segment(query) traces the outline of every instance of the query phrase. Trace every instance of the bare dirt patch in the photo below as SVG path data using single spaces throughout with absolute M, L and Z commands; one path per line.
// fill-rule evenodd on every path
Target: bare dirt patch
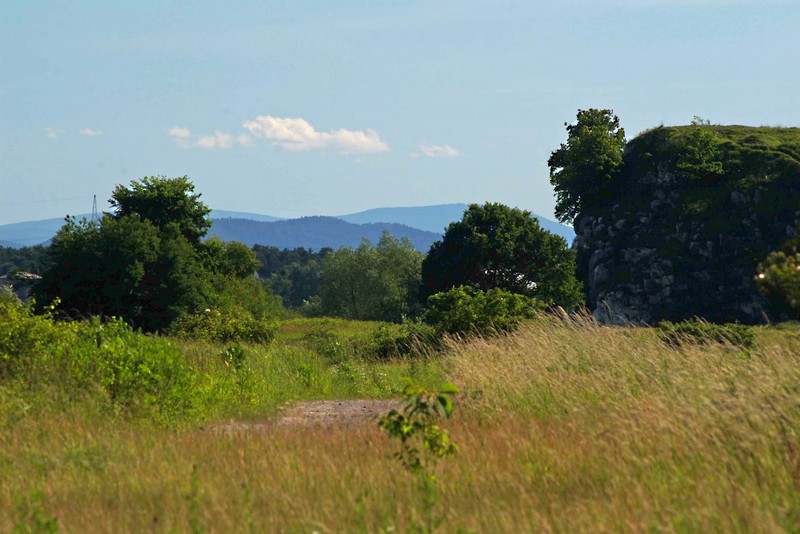
M 300 402 L 288 405 L 267 422 L 236 422 L 214 425 L 211 429 L 224 432 L 250 431 L 265 430 L 271 427 L 309 427 L 313 426 L 328 427 L 350 427 L 376 425 L 379 417 L 392 409 L 400 409 L 401 403 L 397 400 L 385 400 L 356 399 L 352 400 L 329 400 Z
M 400 403 L 395 400 L 338 400 L 301 402 L 290 406 L 279 414 L 275 423 L 280 426 L 351 426 L 375 423 L 379 417 L 394 408 L 400 408 Z

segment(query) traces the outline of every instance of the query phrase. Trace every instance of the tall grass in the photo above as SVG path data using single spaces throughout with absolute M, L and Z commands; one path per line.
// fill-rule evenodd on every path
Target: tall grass
M 569 531 L 776 532 L 800 530 L 800 344 L 794 331 L 759 333 L 759 347 L 748 352 L 736 347 L 714 344 L 668 347 L 649 329 L 603 328 L 588 322 L 539 319 L 506 336 L 453 343 L 439 364 L 462 391 L 449 429 L 461 452 L 440 464 L 437 514 L 443 519 L 442 531 L 473 530 L 482 532 Z M 66 532 L 151 531 L 404 532 L 420 522 L 423 513 L 418 483 L 391 458 L 397 447 L 374 427 L 355 428 L 256 426 L 249 430 L 223 432 L 214 426 L 155 427 L 145 420 L 54 409 L 20 418 L 0 430 L 0 531 L 10 530 L 19 522 L 56 518 Z M 294 380 L 292 356 L 280 357 L 255 367 L 254 375 Z M 324 395 L 324 387 L 298 387 L 280 398 Z M 211 348 L 183 345 L 191 362 L 202 362 Z M 337 366 L 321 358 L 319 377 Z M 338 397 L 344 390 L 331 388 L 327 394 Z
M 545 525 L 562 529 L 661 529 L 683 531 L 797 530 L 800 526 L 800 354 L 796 337 L 789 335 L 750 353 L 732 345 L 687 343 L 677 350 L 662 344 L 652 330 L 599 327 L 588 321 L 562 323 L 554 319 L 537 321 L 506 338 L 454 346 L 452 378 L 466 393 L 462 414 L 469 427 L 492 428 L 493 441 L 485 461 L 475 458 L 469 464 L 479 466 L 493 463 L 487 458 L 507 458 L 506 469 L 492 467 L 497 472 L 517 471 L 502 478 L 526 497 L 505 496 L 512 502 L 525 501 Z M 500 483 L 493 493 L 504 491 Z

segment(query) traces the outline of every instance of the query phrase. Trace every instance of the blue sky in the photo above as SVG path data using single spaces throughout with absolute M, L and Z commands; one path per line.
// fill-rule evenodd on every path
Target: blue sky
M 548 177 L 547 157 L 566 137 L 564 122 L 573 121 L 578 108 L 614 108 L 629 137 L 657 124 L 686 124 L 697 114 L 716 123 L 800 126 L 800 60 L 797 51 L 800 5 L 796 0 L 646 0 L 476 1 L 164 2 L 3 2 L 0 8 L 0 224 L 89 212 L 94 193 L 102 211 L 114 185 L 150 175 L 190 176 L 210 207 L 292 217 L 317 214 L 335 215 L 379 207 L 494 201 L 525 208 L 552 219 L 554 200 Z

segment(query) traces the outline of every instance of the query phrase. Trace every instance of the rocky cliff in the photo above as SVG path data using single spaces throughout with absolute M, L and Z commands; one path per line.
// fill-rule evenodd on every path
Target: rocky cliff
M 795 234 L 800 220 L 800 129 L 702 126 L 714 136 L 713 156 L 719 159 L 718 172 L 690 172 L 684 164 L 693 127 L 656 128 L 633 139 L 625 149 L 623 171 L 615 187 L 614 201 L 591 214 L 581 214 L 575 221 L 579 271 L 586 285 L 588 303 L 597 319 L 606 323 L 651 323 L 699 316 L 714 321 L 765 322 L 772 312 L 753 284 L 757 263 Z

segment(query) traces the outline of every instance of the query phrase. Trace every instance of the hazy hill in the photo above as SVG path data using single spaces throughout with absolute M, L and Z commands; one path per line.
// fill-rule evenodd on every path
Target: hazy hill
M 247 219 L 256 221 L 269 222 L 284 220 L 283 218 L 266 215 L 257 213 L 222 210 L 213 209 L 210 214 L 210 219 L 222 219 L 226 218 L 243 219 Z
M 468 204 L 459 203 L 430 206 L 378 208 L 351 214 L 338 216 L 338 218 L 357 224 L 385 222 L 386 223 L 397 223 L 432 232 L 443 234 L 447 226 L 452 222 L 460 220 L 468 206 Z M 572 228 L 535 214 L 543 228 L 555 234 L 562 236 L 571 244 L 575 235 Z
M 432 206 L 410 207 L 400 207 L 378 208 L 351 214 L 337 216 L 337 218 L 356 224 L 375 223 L 397 223 L 439 234 L 443 234 L 446 226 L 454 221 L 460 220 L 467 207 L 467 204 L 446 204 Z
M 427 251 L 427 237 L 422 237 L 426 232 L 441 235 L 449 224 L 460 219 L 468 206 L 464 204 L 447 204 L 441 205 L 413 207 L 379 208 L 335 217 L 343 222 L 352 223 L 351 227 L 334 225 L 329 221 L 327 225 L 318 225 L 320 236 L 314 237 L 311 233 L 311 225 L 308 221 L 299 226 L 295 223 L 269 231 L 281 233 L 280 241 L 290 248 L 302 246 L 309 242 L 340 242 L 336 247 L 346 244 L 358 244 L 364 234 L 373 240 L 380 236 L 380 230 L 368 229 L 366 235 L 359 225 L 374 224 L 407 227 L 403 229 L 395 228 L 401 233 L 396 235 L 409 235 L 418 247 Z M 64 218 L 53 218 L 4 225 L 0 225 L 0 246 L 19 247 L 47 243 L 64 223 Z M 232 220 L 258 222 L 298 221 L 303 219 L 285 219 L 263 214 L 222 210 L 212 210 L 210 216 L 219 230 L 226 235 L 225 239 L 235 239 L 250 243 L 256 230 L 248 229 L 241 223 L 218 223 L 217 221 Z M 565 238 L 570 244 L 575 236 L 571 228 L 537 215 L 542 227 Z M 355 235 L 344 237 L 346 227 L 354 231 Z M 412 237 L 411 229 L 422 231 L 418 238 Z M 243 230 L 248 235 L 240 238 L 235 227 Z M 291 235 L 302 236 L 301 241 L 293 241 Z M 90 217 L 90 214 L 80 214 L 77 218 Z M 335 239 L 330 232 L 340 232 Z M 306 217 L 305 219 L 315 219 L 320 217 Z M 329 216 L 321 219 L 335 219 Z
M 216 236 L 224 240 L 238 240 L 249 246 L 257 244 L 286 248 L 303 247 L 316 250 L 326 247 L 337 249 L 343 246 L 357 247 L 364 237 L 376 244 L 385 229 L 397 238 L 408 237 L 417 249 L 426 252 L 432 243 L 440 238 L 440 234 L 409 227 L 404 225 L 389 223 L 354 224 L 334 217 L 315 216 L 272 222 L 262 222 L 245 219 L 215 219 L 208 236 Z
M 60 218 L 55 218 L 0 225 L 0 241 L 10 242 L 10 245 L 3 245 L 13 247 L 32 246 L 44 243 L 49 241 L 63 225 L 65 221 L 64 217 Z M 90 218 L 92 214 L 83 214 L 76 216 L 78 219 L 85 218 Z

